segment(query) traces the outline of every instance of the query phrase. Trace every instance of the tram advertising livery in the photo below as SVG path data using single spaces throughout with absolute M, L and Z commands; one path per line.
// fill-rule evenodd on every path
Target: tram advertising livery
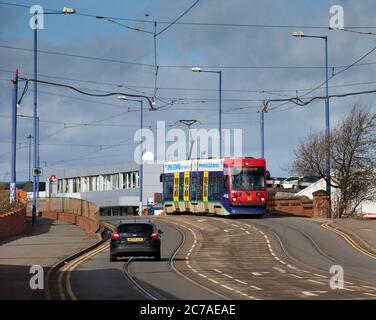
M 253 215 L 260 216 L 266 213 L 267 199 L 266 168 L 264 159 L 246 158 L 227 158 L 223 159 L 206 159 L 164 162 L 164 171 L 161 175 L 161 182 L 163 182 L 163 207 L 166 214 L 189 213 L 197 214 L 238 215 Z

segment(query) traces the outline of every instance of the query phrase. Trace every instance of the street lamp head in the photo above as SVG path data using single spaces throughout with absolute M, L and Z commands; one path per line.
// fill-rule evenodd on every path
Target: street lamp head
M 127 100 L 127 97 L 124 95 L 118 95 L 117 98 L 119 100 Z
M 66 14 L 72 14 L 76 13 L 75 9 L 67 7 L 64 7 L 63 9 L 63 13 Z
M 201 72 L 201 68 L 199 67 L 192 67 L 191 71 L 192 69 L 192 72 Z
M 297 32 L 293 32 L 292 36 L 297 37 L 303 37 L 304 36 L 304 32 L 302 31 L 295 31 Z

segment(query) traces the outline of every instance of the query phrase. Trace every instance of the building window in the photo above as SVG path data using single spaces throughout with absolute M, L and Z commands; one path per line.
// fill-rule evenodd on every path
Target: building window
M 80 188 L 81 182 L 80 184 L 81 180 L 80 182 L 81 179 L 79 177 L 77 178 L 72 179 L 73 181 L 73 188 L 72 192 L 75 193 L 80 192 Z
M 135 173 L 135 187 L 138 188 L 139 188 L 139 173 L 137 170 Z
M 113 190 L 118 189 L 119 189 L 119 174 L 113 174 L 112 177 L 112 188 Z
M 111 190 L 111 175 L 103 175 L 103 189 L 101 190 Z

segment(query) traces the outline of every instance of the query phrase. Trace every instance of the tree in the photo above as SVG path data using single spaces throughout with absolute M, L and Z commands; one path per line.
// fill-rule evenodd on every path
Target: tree
M 331 133 L 329 138 L 322 132 L 311 133 L 306 140 L 300 143 L 294 152 L 294 159 L 290 167 L 290 171 L 303 175 L 311 175 L 323 178 L 327 181 L 330 180 L 326 176 L 326 166 L 328 153 L 330 156 L 331 170 L 330 186 L 334 188 L 332 200 L 334 207 L 335 216 L 339 218 L 343 216 L 347 216 L 355 214 L 357 209 L 361 202 L 365 200 L 371 201 L 376 199 L 376 113 L 371 112 L 360 105 L 355 103 L 349 115 L 335 126 Z

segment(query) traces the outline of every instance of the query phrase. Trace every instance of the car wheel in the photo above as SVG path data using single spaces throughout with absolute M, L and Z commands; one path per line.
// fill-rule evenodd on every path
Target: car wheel
M 115 255 L 110 255 L 110 261 L 113 262 L 117 261 L 117 256 Z
M 159 250 L 154 256 L 155 260 L 160 261 L 161 259 L 161 251 Z

